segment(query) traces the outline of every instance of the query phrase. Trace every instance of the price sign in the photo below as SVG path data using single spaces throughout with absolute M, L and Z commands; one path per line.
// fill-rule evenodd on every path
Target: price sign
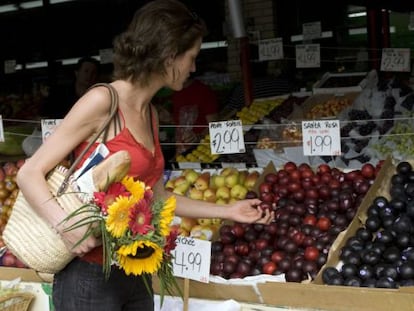
M 315 22 L 305 23 L 302 25 L 303 33 L 303 40 L 310 40 L 314 39 L 321 38 L 322 31 L 321 28 L 321 22 L 319 21 L 320 22 Z
M 296 45 L 296 67 L 299 68 L 311 68 L 320 67 L 320 45 L 318 44 L 306 44 L 302 45 Z
M 4 131 L 3 124 L 2 115 L 0 115 L 0 142 L 4 142 L 5 141 L 4 136 Z
M 105 64 L 112 63 L 113 61 L 113 50 L 111 49 L 101 49 L 100 51 L 99 49 L 100 60 L 101 64 Z
M 53 133 L 57 126 L 61 123 L 62 119 L 43 119 L 41 120 L 41 124 L 42 138 L 43 142 Z
M 16 70 L 16 60 L 5 60 L 4 63 L 4 73 L 7 74 L 14 73 Z
M 381 67 L 381 71 L 402 72 L 410 72 L 410 48 L 387 48 L 382 50 Z
M 259 61 L 276 60 L 281 59 L 284 57 L 283 52 L 283 45 L 282 38 L 272 38 L 274 39 L 260 40 L 259 43 Z
M 317 156 L 330 155 L 337 156 L 341 154 L 340 133 L 340 127 L 339 120 L 314 120 L 312 121 L 302 121 L 303 150 L 305 156 Z
M 176 247 L 172 253 L 174 257 L 173 264 L 173 272 L 175 276 L 181 277 L 207 283 L 209 282 L 211 254 L 211 241 L 196 239 L 192 237 L 178 236 L 176 240 Z
M 414 11 L 411 11 L 410 13 L 409 22 L 408 29 L 410 30 L 414 30 Z
M 244 137 L 241 120 L 228 120 L 230 121 L 210 122 L 209 125 L 210 145 L 212 154 L 221 154 L 244 153 L 245 151 Z

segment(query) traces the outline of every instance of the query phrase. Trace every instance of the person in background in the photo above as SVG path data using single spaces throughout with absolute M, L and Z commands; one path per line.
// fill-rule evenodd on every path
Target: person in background
M 100 62 L 95 58 L 88 56 L 86 56 L 79 59 L 74 70 L 74 81 L 70 86 L 66 85 L 56 85 L 51 87 L 49 95 L 41 111 L 41 116 L 53 119 L 61 119 L 66 115 L 72 106 L 86 91 L 89 87 L 98 81 L 100 69 Z
M 113 78 L 111 83 L 120 98 L 118 111 L 122 127 L 118 132 L 116 124 L 112 123 L 109 129 L 106 145 L 111 155 L 120 150 L 126 150 L 130 153 L 131 163 L 128 175 L 141 181 L 152 188 L 155 199 L 165 200 L 175 194 L 165 189 L 163 177 L 165 164 L 158 136 L 158 115 L 151 98 L 164 86 L 176 91 L 181 90 L 188 77 L 196 70 L 195 61 L 200 50 L 203 36 L 207 33 L 204 21 L 185 6 L 183 2 L 176 0 L 154 0 L 148 2 L 136 12 L 128 28 L 114 39 Z M 76 257 L 61 271 L 54 275 L 53 286 L 53 304 L 57 311 L 121 311 L 133 310 L 150 311 L 154 309 L 154 296 L 148 293 L 147 286 L 143 276 L 126 275 L 124 271 L 113 264 L 108 281 L 103 272 L 103 259 L 101 239 L 93 236 L 83 239 L 88 226 L 84 226 L 71 230 L 65 230 L 76 221 L 76 217 L 66 222 L 62 221 L 68 216 L 51 196 L 46 179 L 47 174 L 71 152 L 80 153 L 87 144 L 88 139 L 100 128 L 107 118 L 110 109 L 111 101 L 107 88 L 103 86 L 90 89 L 76 102 L 57 128 L 19 170 L 17 176 L 18 186 L 33 209 L 60 234 L 67 247 Z M 224 205 L 191 199 L 185 196 L 175 195 L 177 203 L 176 215 L 194 218 L 219 218 L 237 222 L 269 224 L 274 218 L 274 213 L 259 207 L 260 199 L 247 199 Z
M 200 141 L 202 135 L 205 135 L 208 131 L 207 127 L 209 123 L 217 119 L 219 109 L 219 105 L 217 95 L 211 87 L 196 78 L 189 78 L 184 84 L 183 89 L 173 93 L 171 97 L 174 124 L 177 125 L 175 133 L 176 147 L 176 153 L 179 154 L 191 147 L 191 145 Z

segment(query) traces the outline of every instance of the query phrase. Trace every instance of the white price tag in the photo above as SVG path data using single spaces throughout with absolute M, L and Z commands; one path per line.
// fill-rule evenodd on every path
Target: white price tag
M 100 63 L 102 64 L 106 64 L 114 62 L 113 61 L 113 50 L 111 49 L 103 49 L 99 50 L 100 59 Z
M 400 72 L 410 72 L 410 48 L 386 48 L 382 50 L 381 67 L 381 71 Z
M 4 63 L 4 73 L 7 74 L 14 73 L 16 70 L 16 60 L 5 60 Z
M 0 142 L 4 142 L 5 141 L 4 134 L 4 129 L 3 124 L 2 115 L 0 115 Z
M 303 36 L 303 40 L 310 40 L 314 39 L 321 38 L 322 34 L 321 23 L 319 20 L 318 22 L 314 22 L 304 23 L 302 26 Z
M 228 120 L 230 121 L 210 122 L 209 125 L 210 145 L 212 154 L 221 154 L 244 153 L 245 151 L 245 147 L 243 129 L 241 120 Z
M 42 119 L 41 122 L 42 139 L 43 143 L 54 131 L 60 123 L 61 123 L 62 119 Z
M 259 43 L 259 61 L 275 60 L 282 59 L 283 59 L 284 56 L 283 51 L 283 43 L 282 38 L 272 38 L 274 39 L 260 40 Z
M 311 68 L 320 67 L 320 45 L 318 44 L 306 44 L 302 45 L 296 45 L 296 67 L 299 68 Z
M 328 155 L 337 156 L 341 154 L 340 131 L 340 127 L 339 120 L 313 120 L 311 121 L 302 121 L 303 152 L 305 156 L 319 156 Z
M 197 239 L 190 237 L 178 236 L 176 240 L 177 245 L 172 253 L 174 257 L 173 262 L 173 272 L 175 276 L 194 280 L 206 283 L 210 282 L 209 281 L 211 254 L 211 241 Z

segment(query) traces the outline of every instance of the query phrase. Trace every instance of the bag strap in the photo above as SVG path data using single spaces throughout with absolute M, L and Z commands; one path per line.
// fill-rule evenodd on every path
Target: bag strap
M 111 99 L 111 104 L 109 116 L 101 127 L 92 137 L 89 141 L 87 145 L 73 162 L 66 173 L 64 180 L 59 188 L 57 192 L 57 196 L 60 196 L 66 189 L 69 183 L 69 179 L 84 156 L 87 152 L 103 133 L 103 142 L 106 142 L 111 122 L 115 119 L 115 132 L 119 121 L 116 117 L 118 110 L 118 95 L 115 89 L 111 84 L 107 83 L 97 83 L 92 85 L 88 90 L 95 87 L 102 86 L 106 87 L 109 91 Z

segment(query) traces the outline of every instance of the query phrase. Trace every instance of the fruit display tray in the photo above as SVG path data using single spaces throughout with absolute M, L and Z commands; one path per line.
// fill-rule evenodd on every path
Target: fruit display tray
M 366 79 L 364 79 L 367 74 L 366 72 L 340 73 L 332 73 L 326 72 L 319 81 L 315 83 L 312 90 L 314 94 L 337 93 L 356 92 L 360 91 L 364 88 Z

